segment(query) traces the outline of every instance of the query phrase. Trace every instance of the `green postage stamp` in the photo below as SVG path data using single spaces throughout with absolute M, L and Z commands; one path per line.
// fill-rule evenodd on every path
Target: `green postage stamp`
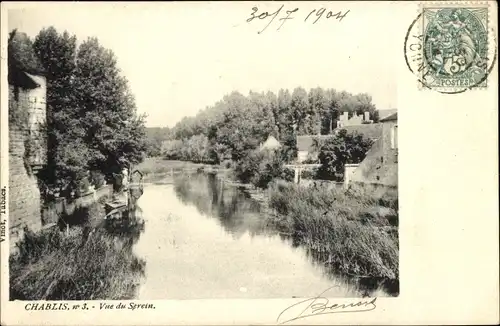
M 407 63 L 411 71 L 417 75 L 422 86 L 445 93 L 455 93 L 474 88 L 486 88 L 488 75 L 496 59 L 496 42 L 489 32 L 489 6 L 485 4 L 463 3 L 445 4 L 423 3 L 420 14 L 410 27 L 405 42 L 405 54 Z
M 431 69 L 428 73 L 432 74 L 432 83 L 428 86 L 435 87 L 465 87 L 469 86 L 486 87 L 488 45 L 487 27 L 488 23 L 488 9 L 483 7 L 473 8 L 423 8 L 424 57 Z

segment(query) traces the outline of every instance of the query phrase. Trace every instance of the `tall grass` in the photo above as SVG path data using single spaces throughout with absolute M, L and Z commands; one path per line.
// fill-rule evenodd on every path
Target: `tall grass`
M 68 234 L 55 228 L 36 234 L 27 231 L 24 238 L 18 244 L 18 252 L 10 257 L 10 300 L 91 300 L 106 299 L 111 300 L 132 299 L 144 273 L 145 262 L 136 257 L 132 251 L 130 243 L 124 235 L 117 236 L 109 233 L 103 228 L 97 228 L 89 235 L 87 228 L 76 227 L 71 229 Z
M 373 197 L 361 190 L 330 190 L 325 187 L 307 188 L 288 183 L 274 183 L 270 189 L 270 195 L 269 206 L 277 213 L 269 217 L 269 222 L 279 230 L 293 238 L 295 242 L 306 246 L 326 264 L 341 274 L 392 279 L 399 279 L 398 261 L 399 257 L 399 250 L 397 228 L 397 198 L 379 198 Z M 381 207 L 380 203 L 384 203 L 386 207 Z

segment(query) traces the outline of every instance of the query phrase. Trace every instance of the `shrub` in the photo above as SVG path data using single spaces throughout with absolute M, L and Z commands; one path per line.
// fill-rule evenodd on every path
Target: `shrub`
M 328 180 L 343 181 L 344 168 L 345 164 L 353 164 L 360 163 L 365 157 L 367 152 L 371 147 L 373 143 L 370 139 L 365 139 L 361 135 L 354 133 L 348 133 L 346 129 L 341 129 L 335 137 L 326 139 L 321 148 L 318 156 L 321 166 L 318 172 L 318 178 Z
M 258 151 L 251 151 L 246 155 L 236 164 L 235 169 L 235 175 L 237 179 L 244 183 L 250 183 L 258 173 L 260 168 L 260 164 L 264 158 L 263 153 Z
M 104 174 L 103 174 L 99 171 L 94 170 L 90 172 L 90 183 L 95 186 L 96 189 L 98 189 L 104 185 L 105 185 L 105 181 L 106 182 Z
M 267 188 L 270 182 L 276 179 L 284 179 L 289 180 L 289 174 L 285 171 L 284 164 L 285 163 L 280 155 L 276 152 L 271 152 L 267 155 L 265 155 L 259 165 L 259 169 L 252 181 L 255 186 L 261 188 Z M 292 178 L 293 181 L 293 175 Z
M 301 173 L 301 178 L 304 179 L 315 179 L 317 175 L 317 169 L 311 169 L 307 170 L 302 170 Z
M 250 183 L 257 187 L 265 189 L 267 188 L 270 182 L 277 179 L 293 180 L 294 172 L 284 168 L 285 161 L 279 151 L 260 151 L 256 150 L 251 152 L 238 162 L 235 168 L 235 175 L 237 179 L 244 183 Z
M 224 168 L 229 169 L 233 167 L 233 161 L 231 160 L 225 160 L 219 165 Z
M 78 186 L 77 190 L 76 188 L 76 193 L 77 197 L 78 197 L 88 192 L 91 184 L 88 177 L 85 177 L 83 178 L 77 182 Z

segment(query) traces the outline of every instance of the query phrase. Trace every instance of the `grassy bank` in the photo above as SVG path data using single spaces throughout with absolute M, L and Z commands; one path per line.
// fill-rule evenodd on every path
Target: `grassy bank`
M 398 260 L 399 252 L 397 224 L 398 215 L 397 210 L 397 198 L 379 197 L 361 190 L 333 190 L 321 187 L 311 188 L 300 187 L 290 183 L 276 183 L 270 189 L 269 207 L 276 212 L 269 216 L 271 224 L 275 226 L 279 231 L 292 237 L 296 243 L 304 245 L 321 261 L 341 274 L 378 278 L 395 279 L 399 278 Z
M 98 228 L 89 235 L 88 228 L 76 227 L 70 229 L 69 233 L 59 231 L 56 227 L 37 234 L 27 233 L 24 238 L 18 245 L 18 252 L 10 257 L 10 300 L 92 300 L 105 299 L 109 300 L 132 299 L 144 273 L 144 262 L 133 254 L 130 240 L 125 232 L 115 235 L 109 233 L 103 228 Z M 95 213 L 95 208 L 88 211 Z M 137 232 L 130 230 L 133 235 Z

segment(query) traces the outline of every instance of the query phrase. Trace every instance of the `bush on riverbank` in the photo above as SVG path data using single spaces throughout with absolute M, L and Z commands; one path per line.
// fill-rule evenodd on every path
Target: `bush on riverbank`
M 325 187 L 307 188 L 287 183 L 276 183 L 271 186 L 269 206 L 275 210 L 277 214 L 271 217 L 271 223 L 282 232 L 291 236 L 297 242 L 304 245 L 313 251 L 314 255 L 319 256 L 322 262 L 330 266 L 342 274 L 359 275 L 392 279 L 399 278 L 398 262 L 399 258 L 399 251 L 397 227 L 391 226 L 390 219 L 398 213 L 389 207 L 384 208 L 378 207 L 378 199 L 360 191 L 329 190 Z M 393 203 L 396 199 L 390 200 L 386 198 L 387 202 Z
M 111 235 L 101 228 L 96 229 L 89 237 L 85 229 L 77 227 L 70 229 L 68 235 L 54 228 L 35 234 L 27 231 L 23 240 L 18 243 L 18 252 L 10 257 L 10 300 L 33 300 L 109 300 L 132 299 L 143 275 L 145 263 L 134 255 L 128 242 L 123 238 Z
M 256 150 L 251 152 L 237 163 L 234 170 L 234 174 L 238 180 L 243 183 L 250 183 L 256 187 L 263 189 L 267 188 L 270 182 L 276 179 L 281 179 L 289 181 L 293 180 L 294 175 L 292 171 L 284 167 L 285 162 L 280 151 L 260 151 Z

